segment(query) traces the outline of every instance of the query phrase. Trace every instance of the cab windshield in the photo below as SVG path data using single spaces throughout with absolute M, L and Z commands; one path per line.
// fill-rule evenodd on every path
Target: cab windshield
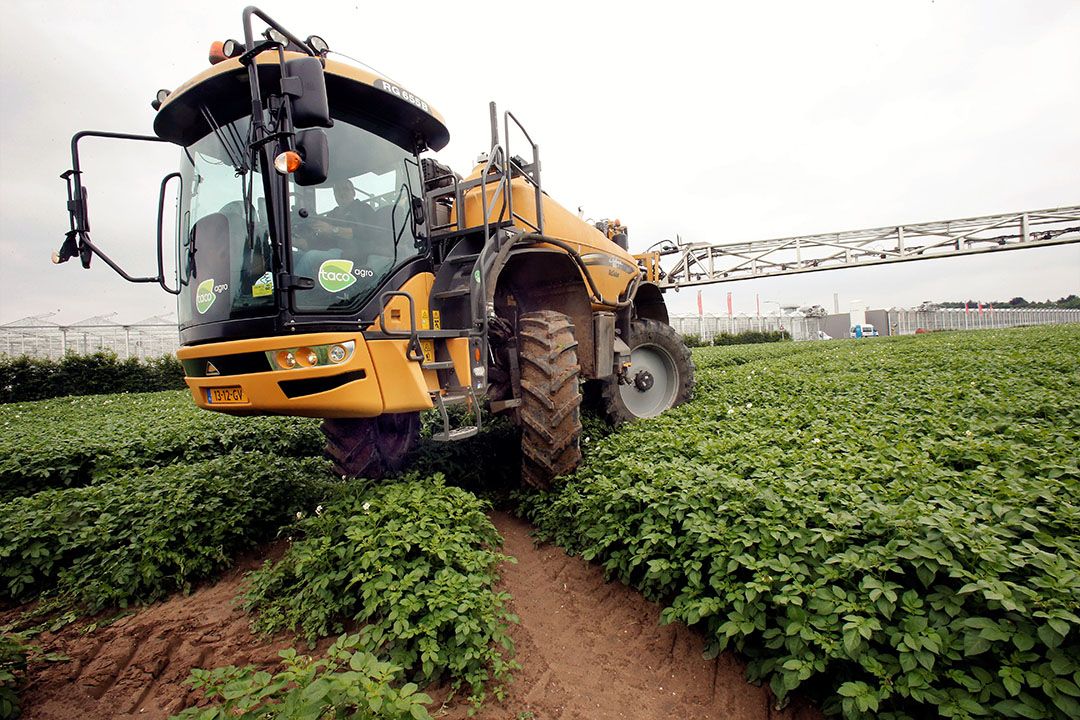
M 243 152 L 242 144 L 247 137 L 249 122 L 244 118 L 221 128 L 221 133 L 212 133 L 182 151 L 181 170 L 184 194 L 181 199 L 180 242 L 178 263 L 182 291 L 178 299 L 180 326 L 276 313 L 271 277 L 272 262 L 267 220 L 267 205 L 260 171 L 246 167 L 250 155 Z
M 382 137 L 337 117 L 332 128 L 327 129 L 330 157 L 330 171 L 326 183 L 310 187 L 290 186 L 292 237 L 291 267 L 293 274 L 314 280 L 313 289 L 296 293 L 296 310 L 303 312 L 356 312 L 393 269 L 424 250 L 412 211 L 413 198 L 422 193 L 416 156 Z
M 249 119 L 241 118 L 183 150 L 182 171 L 185 193 L 181 208 L 181 241 L 179 264 L 183 291 L 178 299 L 181 325 L 276 314 L 274 277 L 281 270 L 312 280 L 312 288 L 296 290 L 293 311 L 303 313 L 356 313 L 394 269 L 424 250 L 412 211 L 413 197 L 421 192 L 417 156 L 355 122 L 337 117 L 327 132 L 330 158 L 328 179 L 320 185 L 303 187 L 288 182 L 291 241 L 286 267 L 275 267 L 268 225 L 268 213 L 261 172 L 250 167 L 241 149 L 248 135 Z

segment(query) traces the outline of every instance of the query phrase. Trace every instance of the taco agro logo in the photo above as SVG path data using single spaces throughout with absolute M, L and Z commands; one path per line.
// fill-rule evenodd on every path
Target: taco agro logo
M 321 287 L 330 292 L 336 292 L 346 289 L 356 282 L 356 278 L 353 272 L 353 261 L 338 259 L 324 261 L 319 268 L 318 277 Z
M 201 282 L 197 287 L 196 292 L 196 309 L 201 314 L 205 314 L 213 304 L 216 298 L 214 290 L 214 279 L 210 278 Z

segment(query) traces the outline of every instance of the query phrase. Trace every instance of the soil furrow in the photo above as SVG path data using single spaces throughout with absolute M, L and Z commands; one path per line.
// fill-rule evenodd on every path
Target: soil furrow
M 513 596 L 513 611 L 522 621 L 511 632 L 518 649 L 517 661 L 522 665 L 503 702 L 486 706 L 477 716 L 483 720 L 530 717 L 536 720 L 583 718 L 589 720 L 666 720 L 673 717 L 682 720 L 763 720 L 771 716 L 788 720 L 809 720 L 821 714 L 802 703 L 771 713 L 769 691 L 746 683 L 743 666 L 728 653 L 713 661 L 703 658 L 704 643 L 699 634 L 680 626 L 660 626 L 660 608 L 632 589 L 615 582 L 605 582 L 601 569 L 552 546 L 535 547 L 528 523 L 503 513 L 494 513 L 493 520 L 505 540 L 503 551 L 518 561 L 502 568 L 502 587 Z M 454 709 L 447 717 L 466 717 L 463 709 Z
M 521 717 L 536 720 L 668 720 L 764 720 L 771 717 L 802 720 L 821 717 L 817 711 L 799 703 L 782 711 L 773 711 L 768 691 L 745 682 L 742 665 L 730 654 L 706 661 L 701 635 L 682 626 L 659 626 L 660 608 L 621 583 L 604 581 L 602 569 L 551 546 L 535 547 L 528 523 L 501 512 L 491 516 L 504 538 L 504 552 L 518 561 L 502 566 L 501 588 L 512 595 L 511 609 L 522 621 L 511 629 L 520 666 L 502 702 L 491 701 L 474 716 L 480 720 L 503 720 Z M 271 545 L 239 562 L 234 570 L 216 583 L 139 610 L 87 635 L 76 626 L 41 637 L 46 650 L 66 654 L 78 663 L 54 663 L 36 668 L 24 693 L 25 719 L 36 720 L 131 718 L 162 720 L 194 700 L 185 680 L 192 668 L 252 664 L 271 669 L 278 650 L 294 642 L 290 636 L 267 638 L 251 634 L 247 616 L 232 602 L 239 592 L 243 575 L 282 548 Z M 433 717 L 458 720 L 469 717 L 469 705 L 456 699 L 433 711 Z

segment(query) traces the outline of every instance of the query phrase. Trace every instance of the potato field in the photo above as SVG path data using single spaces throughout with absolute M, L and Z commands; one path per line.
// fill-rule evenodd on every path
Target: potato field
M 697 349 L 695 398 L 658 418 L 613 429 L 586 415 L 582 466 L 547 494 L 517 490 L 517 440 L 509 424 L 494 423 L 476 438 L 450 446 L 422 441 L 405 475 L 378 483 L 331 476 L 317 421 L 291 418 L 234 418 L 198 411 L 185 392 L 85 396 L 0 406 L 0 717 L 367 718 L 742 718 L 838 716 L 848 718 L 1080 718 L 1080 327 L 1061 327 Z

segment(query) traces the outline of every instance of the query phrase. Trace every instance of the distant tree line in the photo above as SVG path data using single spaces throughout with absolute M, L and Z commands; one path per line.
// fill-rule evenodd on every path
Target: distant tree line
M 1080 309 L 1080 296 L 1071 294 L 1058 300 L 1030 301 L 1022 297 L 1015 297 L 1007 301 L 987 301 L 975 300 L 942 302 L 937 304 L 943 308 L 962 308 L 966 305 L 971 308 L 977 308 L 980 302 L 985 307 L 991 305 L 995 307 L 1020 309 L 1025 308 L 1052 309 Z
M 88 355 L 69 354 L 58 360 L 26 357 L 0 357 L 0 403 L 38 400 L 69 395 L 85 395 L 124 392 L 144 392 L 185 388 L 184 372 L 179 361 L 172 355 L 141 361 L 135 358 L 122 360 L 112 353 L 99 352 Z

